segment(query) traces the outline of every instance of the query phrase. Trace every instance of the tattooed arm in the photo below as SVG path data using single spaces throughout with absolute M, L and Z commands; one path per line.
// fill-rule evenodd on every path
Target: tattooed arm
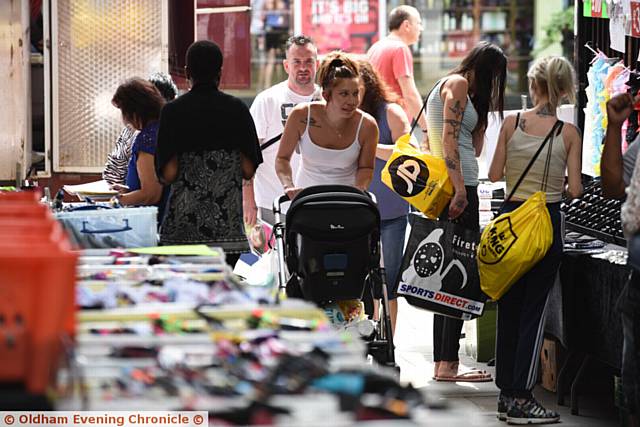
M 308 109 L 311 108 L 311 104 L 300 104 L 291 111 L 286 122 L 277 153 L 275 163 L 275 167 L 276 173 L 283 187 L 284 192 L 292 199 L 301 189 L 294 186 L 291 166 L 290 161 L 294 151 L 295 150 L 306 127 Z
M 454 188 L 454 195 L 449 206 L 449 218 L 454 219 L 462 214 L 467 205 L 467 197 L 461 168 L 458 144 L 458 140 L 461 129 L 464 111 L 467 101 L 468 82 L 461 76 L 457 75 L 453 75 L 442 84 L 441 91 L 441 95 L 444 104 L 443 113 L 443 135 L 442 135 L 444 158 L 447 169 Z

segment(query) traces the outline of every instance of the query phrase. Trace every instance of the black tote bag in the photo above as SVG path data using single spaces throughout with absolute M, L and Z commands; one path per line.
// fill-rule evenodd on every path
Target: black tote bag
M 476 256 L 479 233 L 449 221 L 428 219 L 416 214 L 410 214 L 411 231 L 396 285 L 397 294 L 403 296 L 413 306 L 458 319 L 468 320 L 481 316 L 487 296 L 481 291 Z

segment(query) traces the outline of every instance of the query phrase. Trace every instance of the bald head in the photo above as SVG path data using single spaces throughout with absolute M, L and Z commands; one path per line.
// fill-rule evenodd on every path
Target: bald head
M 419 17 L 419 12 L 415 7 L 407 5 L 402 5 L 395 8 L 390 12 L 388 22 L 388 27 L 389 31 L 398 30 L 401 26 L 403 22 L 412 18 Z

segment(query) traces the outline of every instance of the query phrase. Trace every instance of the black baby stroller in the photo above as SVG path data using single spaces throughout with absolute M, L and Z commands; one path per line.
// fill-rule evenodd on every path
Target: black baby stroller
M 286 195 L 274 201 L 275 226 L 274 231 L 276 237 L 279 266 L 279 280 L 280 292 L 286 287 L 287 295 L 302 298 L 322 306 L 339 300 L 363 299 L 363 295 L 373 289 L 378 289 L 376 297 L 382 298 L 382 309 L 374 336 L 367 344 L 369 352 L 378 363 L 389 366 L 395 366 L 394 350 L 391 323 L 388 310 L 387 289 L 384 268 L 380 266 L 381 251 L 380 238 L 380 215 L 376 204 L 370 195 L 353 187 L 340 185 L 324 185 L 309 187 L 300 192 L 292 202 L 287 214 L 284 229 L 280 219 L 281 204 L 289 200 Z M 292 277 L 286 279 L 286 268 Z

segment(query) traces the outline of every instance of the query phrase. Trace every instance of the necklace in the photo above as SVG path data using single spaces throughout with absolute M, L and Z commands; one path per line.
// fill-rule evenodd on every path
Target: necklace
M 348 122 L 343 125 L 341 129 L 340 127 L 334 125 L 328 117 L 326 119 L 327 123 L 332 130 L 338 137 L 340 139 L 342 139 L 343 133 L 347 126 L 348 126 Z

